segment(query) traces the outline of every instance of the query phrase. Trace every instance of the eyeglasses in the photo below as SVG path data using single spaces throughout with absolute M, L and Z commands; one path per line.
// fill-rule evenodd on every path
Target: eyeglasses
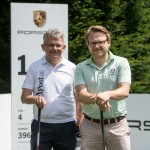
M 103 46 L 107 40 L 107 39 L 103 41 L 90 42 L 89 41 L 89 46 L 93 47 L 97 45 L 99 46 Z
M 44 42 L 44 46 L 45 45 L 49 48 L 52 48 L 56 46 L 56 48 L 60 48 L 65 45 L 57 44 L 46 44 Z

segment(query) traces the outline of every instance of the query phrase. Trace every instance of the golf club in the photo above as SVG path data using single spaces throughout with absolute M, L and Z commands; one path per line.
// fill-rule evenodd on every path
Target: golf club
M 39 150 L 40 136 L 40 120 L 41 114 L 41 110 L 42 109 L 38 108 L 38 123 L 37 136 L 37 150 Z
M 105 145 L 104 132 L 104 124 L 103 111 L 100 111 L 101 121 L 101 126 L 102 134 L 103 138 L 102 136 L 103 140 L 103 150 L 105 150 Z

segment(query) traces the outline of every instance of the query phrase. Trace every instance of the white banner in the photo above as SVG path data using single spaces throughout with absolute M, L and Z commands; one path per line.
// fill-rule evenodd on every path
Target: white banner
M 150 144 L 149 140 L 150 134 L 150 116 L 149 118 L 150 110 L 149 108 L 150 104 L 150 94 L 130 94 L 129 98 L 127 100 L 127 104 L 128 112 L 127 119 L 128 119 L 131 130 L 131 149 L 134 150 L 150 150 Z M 11 120 L 13 120 L 11 114 L 11 94 L 4 94 L 0 95 L 0 106 L 2 106 L 0 110 L 0 116 L 1 120 L 0 129 L 0 142 L 0 148 L 3 150 L 12 150 L 11 147 L 11 139 L 15 138 L 15 136 L 18 136 L 18 130 L 17 133 L 13 136 L 11 136 L 11 129 L 10 131 L 11 125 Z M 26 147 L 28 147 L 29 143 L 25 143 L 27 144 L 22 144 Z M 80 150 L 79 146 L 76 150 Z M 14 143 L 12 143 L 12 144 L 14 148 Z M 19 149 L 22 150 L 24 149 Z M 25 149 L 28 150 L 30 149 Z
M 25 76 L 27 70 L 30 64 L 34 61 L 42 57 L 44 54 L 41 48 L 41 45 L 43 41 L 43 34 L 50 28 L 58 28 L 64 32 L 65 36 L 65 41 L 67 45 L 68 43 L 68 5 L 64 4 L 49 4 L 17 3 L 11 3 L 11 77 L 12 85 L 11 89 L 12 95 L 12 117 L 12 150 L 30 150 L 30 138 L 31 134 L 30 130 L 31 120 L 33 116 L 32 105 L 22 104 L 20 98 L 22 90 L 22 86 Z M 64 52 L 64 57 L 68 58 L 68 45 Z
M 127 117 L 129 125 L 131 129 L 131 149 L 134 150 L 150 150 L 150 140 L 149 142 L 150 136 L 150 94 L 130 94 L 130 95 L 127 100 L 127 108 L 128 112 Z
M 0 120 L 1 120 L 0 127 L 0 149 L 3 150 L 11 150 L 11 94 L 0 94 Z

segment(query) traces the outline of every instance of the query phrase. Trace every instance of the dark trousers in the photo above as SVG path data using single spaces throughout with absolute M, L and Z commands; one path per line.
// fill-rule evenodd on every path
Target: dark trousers
M 76 125 L 75 121 L 71 121 L 73 122 L 61 123 L 57 124 L 59 123 L 54 124 L 50 123 L 45 123 L 41 122 L 40 127 L 40 137 L 39 150 L 51 150 L 53 147 L 53 150 L 75 150 L 76 146 Z M 38 122 L 35 120 L 34 119 L 31 125 L 31 150 L 37 150 L 37 134 Z

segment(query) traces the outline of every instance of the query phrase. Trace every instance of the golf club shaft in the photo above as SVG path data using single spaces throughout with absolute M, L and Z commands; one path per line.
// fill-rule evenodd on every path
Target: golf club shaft
M 103 150 L 105 150 L 105 145 L 104 132 L 104 124 L 103 111 L 100 111 L 101 121 L 101 128 L 102 132 L 103 144 Z
M 40 136 L 40 120 L 41 114 L 41 110 L 42 109 L 38 108 L 38 124 L 37 137 L 37 150 L 39 150 Z

